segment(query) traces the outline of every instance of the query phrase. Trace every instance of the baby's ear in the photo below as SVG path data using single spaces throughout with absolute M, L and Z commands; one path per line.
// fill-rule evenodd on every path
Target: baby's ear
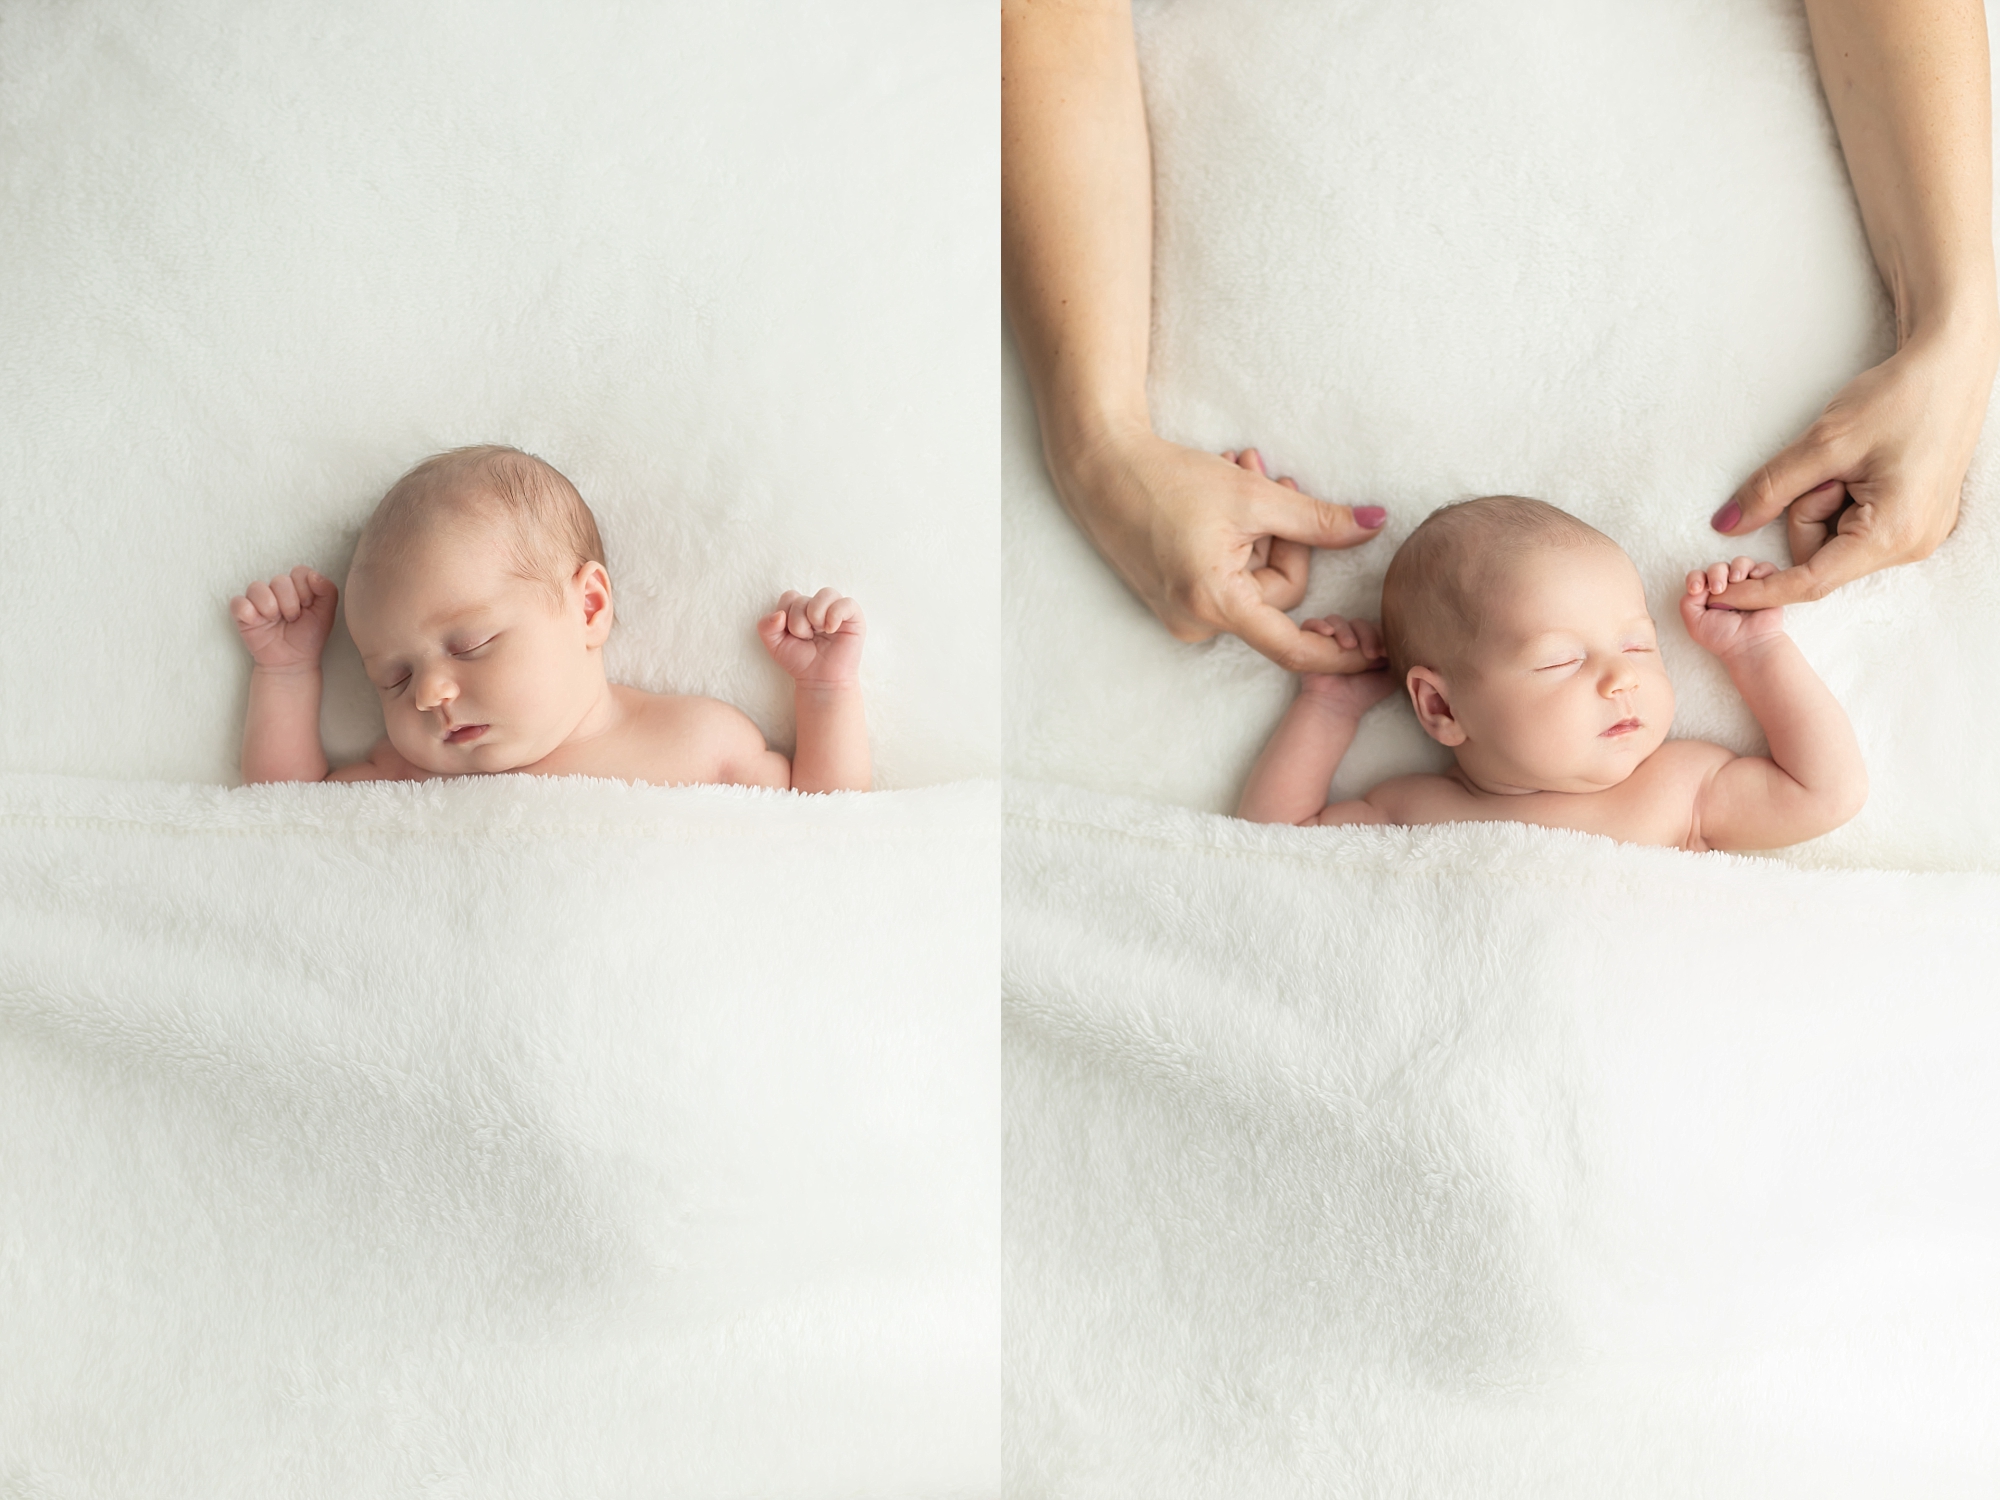
M 1406 678 L 1406 686 L 1419 722 L 1429 736 L 1442 745 L 1455 747 L 1466 741 L 1467 735 L 1454 716 L 1448 698 L 1448 691 L 1442 677 L 1431 668 L 1419 666 L 1410 668 Z
M 601 646 L 607 638 L 615 617 L 608 573 L 601 562 L 591 561 L 581 565 L 573 577 L 573 584 L 580 589 L 587 646 Z

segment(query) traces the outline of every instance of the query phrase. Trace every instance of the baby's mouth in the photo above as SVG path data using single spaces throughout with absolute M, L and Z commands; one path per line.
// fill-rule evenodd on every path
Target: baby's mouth
M 449 731 L 445 736 L 446 743 L 456 745 L 470 742 L 484 734 L 491 726 L 483 724 L 474 724 L 470 725 L 462 725 Z
M 1642 727 L 1642 721 L 1636 717 L 1629 717 L 1618 722 L 1602 733 L 1601 737 L 1614 738 L 1619 738 L 1636 731 Z

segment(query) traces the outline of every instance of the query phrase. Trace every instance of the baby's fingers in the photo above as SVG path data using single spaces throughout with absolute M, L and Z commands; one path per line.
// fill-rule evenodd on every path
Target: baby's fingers
M 251 626 L 260 622 L 261 617 L 255 605 L 245 596 L 236 596 L 230 600 L 229 607 L 232 618 L 241 626 Z
M 249 585 L 246 590 L 246 595 L 249 602 L 266 623 L 281 616 L 281 609 L 270 585 L 259 580 Z
M 811 602 L 807 597 L 788 590 L 784 602 L 788 633 L 797 638 L 811 638 L 814 629 L 806 615 Z
M 331 581 L 310 567 L 301 565 L 293 568 L 291 576 L 302 603 L 307 608 L 313 608 L 323 602 L 330 602 L 336 598 L 338 591 Z
M 1729 563 L 1719 562 L 1710 566 L 1706 571 L 1706 582 L 1710 592 L 1720 594 L 1726 590 L 1729 580 Z
M 1385 657 L 1386 653 L 1378 627 L 1372 622 L 1363 620 L 1353 622 L 1363 654 L 1372 660 Z
M 291 576 L 285 573 L 272 579 L 269 585 L 286 622 L 295 621 L 302 611 L 298 590 Z
M 816 632 L 828 630 L 827 619 L 829 610 L 840 598 L 838 591 L 829 587 L 818 590 L 808 603 L 807 617 Z

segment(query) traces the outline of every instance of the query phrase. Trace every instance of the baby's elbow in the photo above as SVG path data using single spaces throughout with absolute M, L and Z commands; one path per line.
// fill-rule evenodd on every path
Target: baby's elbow
M 1816 837 L 1840 828 L 1858 816 L 1866 802 L 1869 789 L 1865 770 L 1857 769 L 1851 774 L 1841 778 L 1814 798 L 1812 822 L 1815 826 L 1806 837 Z
M 1843 825 L 1859 815 L 1867 801 L 1869 790 L 1868 778 L 1865 768 L 1857 766 L 1853 773 L 1844 780 L 1834 800 L 1834 828 Z

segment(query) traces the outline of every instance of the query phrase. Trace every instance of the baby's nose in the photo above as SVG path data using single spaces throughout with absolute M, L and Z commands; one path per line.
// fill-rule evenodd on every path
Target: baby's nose
M 415 699 L 416 707 L 421 711 L 431 711 L 456 697 L 455 685 L 446 674 L 438 672 L 420 674 Z

